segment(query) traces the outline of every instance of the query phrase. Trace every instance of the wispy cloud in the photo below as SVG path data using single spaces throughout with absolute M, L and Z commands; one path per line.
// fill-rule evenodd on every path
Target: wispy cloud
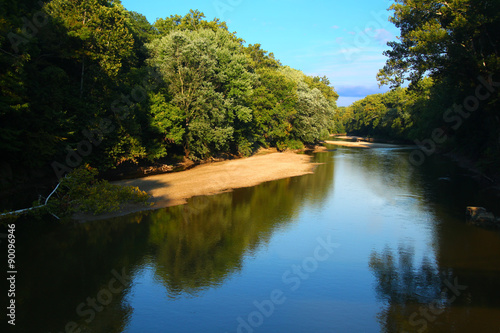
M 383 87 L 379 88 L 376 84 L 372 86 L 340 86 L 336 87 L 336 90 L 339 95 L 339 98 L 337 102 L 337 106 L 348 106 L 355 102 L 364 98 L 369 95 L 383 93 L 388 91 L 388 87 Z

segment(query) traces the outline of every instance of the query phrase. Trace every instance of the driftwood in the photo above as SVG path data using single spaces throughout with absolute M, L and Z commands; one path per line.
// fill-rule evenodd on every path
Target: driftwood
M 56 187 L 54 189 L 48 196 L 45 201 L 44 204 L 28 208 L 18 210 L 4 213 L 0 214 L 0 218 L 12 215 L 23 214 L 33 210 L 39 209 L 46 206 L 51 196 L 55 194 L 61 183 L 58 183 Z M 51 215 L 58 219 L 60 219 L 59 217 L 54 214 L 49 212 Z

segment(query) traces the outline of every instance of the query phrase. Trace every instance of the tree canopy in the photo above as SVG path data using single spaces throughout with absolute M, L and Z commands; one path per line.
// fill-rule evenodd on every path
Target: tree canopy
M 197 161 L 216 157 L 249 156 L 260 147 L 299 148 L 305 144 L 318 142 L 334 128 L 337 94 L 326 77 L 311 77 L 283 65 L 259 44 L 247 45 L 219 19 L 208 21 L 201 11 L 191 10 L 185 15 L 171 15 L 150 24 L 142 14 L 126 10 L 119 0 L 52 0 L 43 2 L 29 1 L 5 1 L 1 4 L 0 29 L 0 152 L 4 157 L 0 165 L 1 188 L 12 188 L 37 178 L 56 179 L 87 163 L 103 172 L 124 165 L 159 163 L 187 158 Z
M 440 137 L 434 144 L 447 151 L 457 152 L 477 162 L 483 170 L 497 173 L 500 162 L 500 92 L 500 56 L 498 46 L 500 42 L 500 2 L 481 0 L 397 0 L 390 8 L 394 14 L 389 19 L 402 32 L 397 41 L 388 42 L 389 49 L 384 53 L 388 58 L 386 64 L 379 72 L 377 77 L 381 85 L 390 85 L 393 89 L 385 94 L 369 96 L 349 106 L 347 113 L 352 114 L 352 118 L 343 120 L 347 130 L 363 134 L 383 136 L 420 142 Z

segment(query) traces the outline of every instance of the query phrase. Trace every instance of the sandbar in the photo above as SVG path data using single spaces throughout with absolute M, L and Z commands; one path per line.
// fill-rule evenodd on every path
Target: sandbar
M 156 209 L 184 204 L 192 197 L 206 195 L 212 195 L 229 191 L 234 189 L 254 186 L 264 182 L 286 178 L 312 174 L 317 164 L 310 161 L 313 156 L 291 152 L 282 152 L 280 153 L 272 153 L 233 160 L 204 164 L 195 167 L 189 170 L 150 176 L 142 178 L 116 181 L 111 184 L 126 186 L 135 186 L 151 195 L 152 206 L 148 207 L 136 205 L 127 205 L 119 212 L 102 215 L 98 217 L 82 216 L 74 216 L 78 220 L 92 220 L 119 216 L 142 210 Z
M 349 147 L 363 148 L 367 149 L 374 148 L 416 148 L 416 146 L 410 145 L 400 145 L 396 144 L 380 143 L 375 142 L 359 141 L 355 142 L 349 141 L 335 141 L 327 140 L 323 143 L 334 145 Z

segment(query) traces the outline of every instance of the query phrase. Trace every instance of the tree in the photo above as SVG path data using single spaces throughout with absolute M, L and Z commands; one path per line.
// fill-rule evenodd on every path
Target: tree
M 500 18 L 500 3 L 483 0 L 460 0 L 452 1 L 420 0 L 398 0 L 390 7 L 395 13 L 390 19 L 401 31 L 400 41 L 387 43 L 392 49 L 384 53 L 389 57 L 386 65 L 380 72 L 378 76 L 382 83 L 402 84 L 406 79 L 416 84 L 425 74 L 437 77 L 449 76 L 474 78 L 481 73 L 490 73 L 498 70 L 498 60 L 499 54 L 497 48 L 499 37 L 498 27 Z
M 2 185 L 14 185 L 18 181 L 24 181 L 38 175 L 46 175 L 48 161 L 51 161 L 59 150 L 64 150 L 64 143 L 75 131 L 76 110 L 81 106 L 80 102 L 74 100 L 73 88 L 75 83 L 72 76 L 73 65 L 64 59 L 68 52 L 66 30 L 47 14 L 44 2 L 26 1 L 21 2 L 5 1 L 2 5 L 0 48 L 0 91 L 0 152 L 2 156 L 7 156 L 1 166 L 2 171 L 1 180 Z
M 259 80 L 255 89 L 252 108 L 254 111 L 254 130 L 255 140 L 264 146 L 272 146 L 283 145 L 289 138 L 292 128 L 292 121 L 296 113 L 295 107 L 298 98 L 296 92 L 296 83 L 288 78 L 283 74 L 276 70 L 264 67 L 258 70 Z
M 145 66 L 145 62 L 148 57 L 148 52 L 145 46 L 148 43 L 159 36 L 159 32 L 155 28 L 155 27 L 148 22 L 145 16 L 139 13 L 131 11 L 132 12 L 126 12 L 127 18 L 126 23 L 129 30 L 133 37 L 134 41 L 134 65 L 139 68 Z
M 304 80 L 312 90 L 315 88 L 319 90 L 328 101 L 334 109 L 337 107 L 336 102 L 338 100 L 339 96 L 332 86 L 330 80 L 325 76 L 322 77 L 318 76 L 311 77 L 307 75 Z
M 81 63 L 81 75 L 80 96 L 83 96 L 84 88 L 86 64 L 92 70 L 92 65 L 96 64 L 103 73 L 111 78 L 115 78 L 118 74 L 123 60 L 131 55 L 134 42 L 126 24 L 127 20 L 124 8 L 120 2 L 105 0 L 78 0 L 74 1 L 66 0 L 53 0 L 48 4 L 47 9 L 50 15 L 61 23 L 68 31 L 68 35 L 76 39 L 81 45 L 75 52 Z M 95 70 L 91 72 L 94 76 L 99 72 Z
M 250 59 L 250 63 L 251 67 L 255 69 L 255 70 L 263 68 L 278 69 L 282 64 L 275 58 L 273 53 L 269 53 L 261 48 L 261 44 L 253 44 L 255 45 L 249 44 L 244 50 Z
M 197 10 L 191 10 L 183 17 L 180 15 L 172 15 L 169 17 L 164 19 L 160 18 L 153 25 L 162 36 L 166 36 L 174 31 L 196 31 L 202 29 L 209 29 L 215 32 L 220 29 L 228 30 L 227 26 L 225 22 L 220 22 L 220 20 L 216 18 L 212 21 L 208 21 L 204 20 L 205 14 Z
M 395 14 L 390 19 L 401 31 L 401 36 L 398 41 L 387 43 L 392 48 L 384 53 L 390 58 L 378 75 L 379 83 L 399 86 L 409 79 L 411 89 L 415 89 L 425 77 L 433 78 L 433 85 L 426 108 L 416 119 L 426 118 L 432 120 L 427 125 L 427 133 L 438 127 L 443 129 L 447 133 L 448 143 L 476 160 L 482 160 L 482 164 L 493 169 L 499 162 L 500 142 L 497 129 L 500 125 L 500 90 L 491 90 L 486 94 L 479 94 L 481 87 L 492 87 L 500 76 L 500 56 L 498 48 L 500 41 L 500 5 L 499 1 L 473 0 L 457 0 L 453 1 L 431 0 L 398 0 L 391 8 Z M 458 117 L 461 119 L 449 121 Z
M 247 71 L 247 59 L 241 51 L 242 45 L 233 35 L 223 29 L 215 31 L 205 29 L 197 31 L 176 31 L 149 44 L 148 47 L 152 55 L 149 63 L 160 71 L 167 84 L 171 103 L 182 110 L 185 132 L 183 143 L 186 155 L 196 159 L 206 158 L 214 154 L 228 151 L 235 132 L 235 120 L 246 124 L 252 120 L 252 113 L 247 105 L 252 92 L 253 83 L 256 77 Z
M 315 143 L 327 136 L 330 128 L 332 128 L 334 113 L 333 107 L 318 88 L 312 88 L 306 83 L 309 79 L 300 71 L 299 71 L 286 66 L 281 68 L 281 72 L 289 79 L 297 83 L 297 93 L 296 114 L 292 122 L 292 138 L 300 141 L 304 143 Z

